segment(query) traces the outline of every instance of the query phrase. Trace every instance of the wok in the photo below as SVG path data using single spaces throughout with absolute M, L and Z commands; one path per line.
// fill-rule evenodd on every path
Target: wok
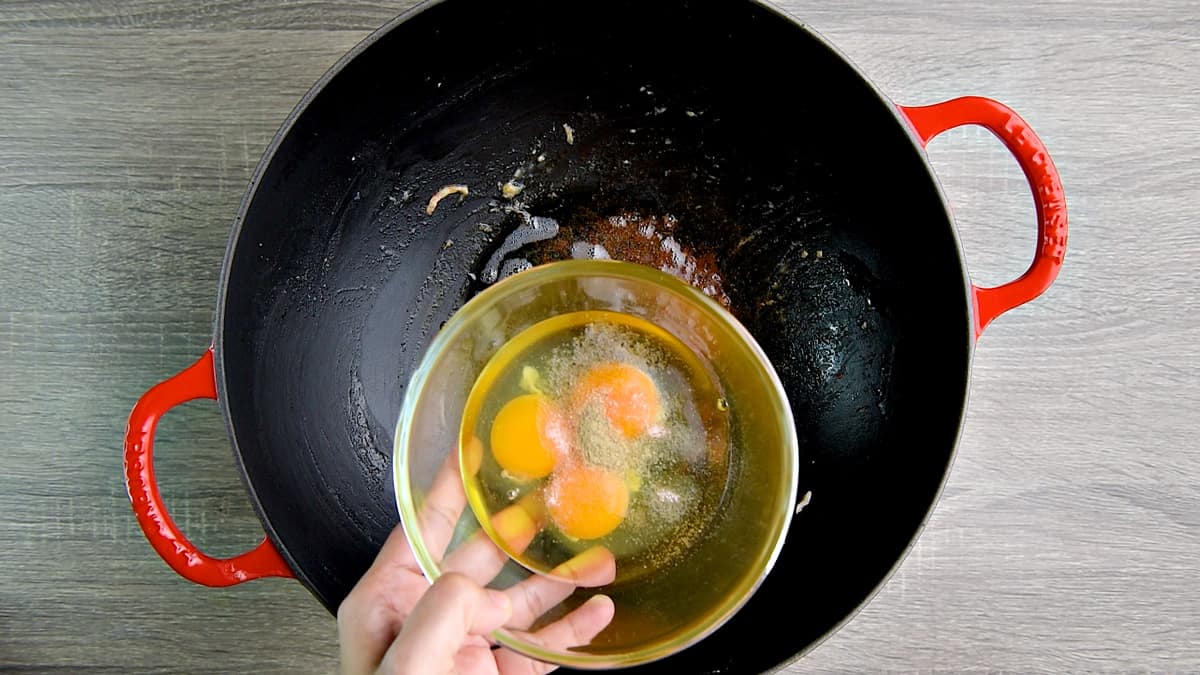
M 461 304 L 500 274 L 569 255 L 609 255 L 670 270 L 719 299 L 749 328 L 776 367 L 792 405 L 800 447 L 799 494 L 805 497 L 774 570 L 741 613 L 699 644 L 644 670 L 714 673 L 763 671 L 787 663 L 837 628 L 872 596 L 910 548 L 941 490 L 959 437 L 975 340 L 994 317 L 1039 295 L 1052 282 L 1064 258 L 1067 222 L 1061 183 L 1044 146 L 1020 117 L 996 101 L 969 97 L 921 108 L 896 106 L 823 38 L 771 7 L 751 1 L 582 2 L 450 0 L 425 4 L 387 24 L 344 57 L 303 98 L 267 149 L 249 185 L 231 232 L 220 283 L 212 347 L 190 368 L 148 391 L 132 411 L 125 449 L 127 483 L 138 520 L 154 548 L 180 574 L 201 584 L 228 585 L 266 576 L 293 576 L 334 612 L 398 521 L 391 477 L 393 431 L 411 370 L 439 328 Z M 1038 217 L 1033 264 L 1021 278 L 995 289 L 972 286 L 947 204 L 922 149 L 931 136 L 964 123 L 985 126 L 1011 150 L 1030 181 Z M 247 491 L 267 533 L 260 547 L 221 561 L 202 554 L 170 520 L 155 485 L 151 454 L 155 423 L 168 408 L 198 396 L 218 399 Z M 528 235 L 538 217 L 556 222 L 556 236 Z M 451 184 L 469 188 L 430 205 L 431 197 Z

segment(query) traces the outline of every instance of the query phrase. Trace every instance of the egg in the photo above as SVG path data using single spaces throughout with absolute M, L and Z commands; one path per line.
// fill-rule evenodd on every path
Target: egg
M 581 540 L 595 539 L 609 534 L 621 524 L 627 513 L 629 502 L 629 491 L 623 476 L 617 473 L 580 463 L 569 463 L 558 468 L 550 482 L 546 497 L 547 510 L 554 524 L 568 537 Z
M 565 442 L 566 438 L 561 415 L 545 397 L 537 394 L 526 394 L 512 399 L 502 407 L 495 417 L 490 432 L 490 446 L 492 454 L 498 464 L 513 477 L 519 479 L 541 479 L 553 472 L 559 456 L 565 454 Z
M 528 328 L 499 347 L 475 382 L 465 403 L 459 437 L 460 465 L 468 502 L 489 538 L 522 566 L 556 578 L 575 578 L 561 567 L 589 549 L 603 550 L 618 583 L 646 574 L 686 553 L 721 500 L 726 462 L 712 463 L 708 451 L 727 437 L 725 416 L 716 407 L 721 393 L 687 345 L 640 318 L 609 312 L 586 311 L 556 316 Z
M 592 403 L 601 406 L 609 423 L 627 439 L 643 436 L 658 423 L 662 410 L 658 389 L 653 379 L 644 371 L 630 364 L 618 362 L 604 362 L 589 369 L 575 388 L 572 397 L 573 408 L 581 408 Z

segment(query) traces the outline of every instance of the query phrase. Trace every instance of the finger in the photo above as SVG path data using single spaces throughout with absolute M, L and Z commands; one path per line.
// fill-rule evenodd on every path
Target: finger
M 376 570 L 400 567 L 416 570 L 417 566 L 405 532 L 402 524 L 397 524 L 387 538 L 368 571 L 364 574 L 364 578 L 380 573 Z
M 483 645 L 469 645 L 460 649 L 454 660 L 454 674 L 459 675 L 492 675 L 496 673 L 497 667 L 491 646 L 483 643 Z
M 444 572 L 462 574 L 478 584 L 486 585 L 499 573 L 508 558 L 506 554 L 492 542 L 485 532 L 481 530 L 476 532 L 464 543 L 453 550 L 443 561 L 442 568 Z
M 481 585 L 487 585 L 499 572 L 509 557 L 482 531 L 477 531 L 470 539 L 446 556 L 442 566 L 445 571 L 464 574 Z M 515 553 L 523 553 L 538 531 L 538 525 L 519 502 L 506 508 L 492 516 L 492 528 L 499 539 Z
M 456 655 L 471 636 L 484 635 L 501 627 L 512 614 L 511 602 L 504 593 L 485 589 L 465 576 L 458 574 L 447 574 L 434 583 L 409 614 L 399 635 L 386 652 L 381 670 L 391 673 L 453 673 Z
M 580 586 L 598 586 L 610 583 L 614 580 L 616 571 L 615 559 L 605 547 L 597 546 L 578 555 L 551 571 L 551 576 L 533 575 L 506 590 L 513 602 L 514 614 L 507 627 L 520 630 L 528 629 L 538 618 L 570 596 Z
M 614 582 L 616 574 L 616 563 L 615 558 L 609 550 L 602 546 L 594 546 L 568 560 L 552 570 L 550 574 L 561 580 L 569 582 L 581 587 L 594 587 L 601 586 Z
M 517 502 L 494 514 L 491 518 L 492 529 L 503 546 L 517 554 L 523 553 L 536 534 L 541 530 L 543 521 L 543 508 L 537 494 L 527 494 Z
M 365 673 L 373 671 L 397 636 L 406 618 L 429 587 L 428 583 L 420 571 L 403 527 L 398 524 L 390 534 L 370 567 L 338 609 L 339 652 L 344 673 Z M 440 557 L 453 532 L 454 525 L 465 504 L 465 495 L 457 471 L 456 457 L 450 453 L 435 478 L 421 511 L 421 529 L 432 552 Z
M 542 675 L 552 672 L 557 669 L 558 665 L 538 661 L 522 655 L 506 648 L 501 648 L 492 653 L 499 675 Z
M 361 598 L 351 595 L 342 602 L 337 613 L 337 621 L 339 652 L 339 672 L 343 675 L 366 675 L 373 672 L 401 628 L 403 617 L 389 602 L 374 601 L 366 605 Z
M 531 641 L 547 649 L 562 650 L 589 645 L 592 639 L 609 625 L 615 614 L 615 607 L 613 602 L 607 595 L 597 594 L 588 599 L 585 603 L 562 618 L 533 633 Z
M 394 567 L 389 574 L 375 568 L 362 579 L 338 607 L 337 622 L 342 673 L 353 674 L 373 672 L 402 627 L 403 621 L 417 601 L 429 587 L 428 581 L 418 572 L 402 567 Z
M 437 560 L 441 559 L 450 540 L 466 504 L 466 497 L 459 470 L 457 453 L 451 451 L 434 479 L 430 489 L 421 505 L 418 517 L 421 539 L 429 553 Z
M 463 467 L 469 476 L 475 476 L 481 467 L 484 451 L 482 441 L 476 436 L 472 435 L 463 448 Z
M 465 505 L 465 493 L 457 474 L 457 462 L 455 454 L 451 451 L 436 475 L 418 515 L 419 526 L 425 543 L 431 554 L 440 559 L 451 536 L 458 519 Z M 402 526 L 397 525 L 383 545 L 367 574 L 379 568 L 406 567 L 414 570 L 418 568 L 413 552 Z
M 412 606 L 428 587 L 428 582 L 416 570 L 415 563 L 406 564 L 405 560 L 411 553 L 402 526 L 396 525 L 372 565 L 338 607 L 336 616 L 339 641 L 339 656 L 340 668 L 342 675 L 355 675 L 373 672 L 388 648 L 400 631 L 404 620 Z
M 612 600 L 605 595 L 597 594 L 566 616 L 534 633 L 515 633 L 519 637 L 549 650 L 560 651 L 589 644 L 612 620 L 616 610 Z M 496 650 L 494 654 L 499 671 L 504 675 L 540 675 L 551 672 L 556 666 L 530 659 L 507 649 Z
M 576 589 L 576 585 L 539 575 L 534 575 L 504 590 L 511 600 L 514 609 L 512 617 L 506 627 L 517 630 L 527 630 L 538 618 L 570 596 Z

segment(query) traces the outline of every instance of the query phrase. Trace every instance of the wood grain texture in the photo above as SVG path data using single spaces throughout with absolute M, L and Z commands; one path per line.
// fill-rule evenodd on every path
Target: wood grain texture
M 918 105 L 965 93 L 994 96 L 1020 111 L 1048 145 L 1066 184 L 1072 231 L 1064 274 L 1044 297 L 997 320 L 976 351 L 970 406 L 953 474 L 925 532 L 897 574 L 853 621 L 789 670 L 794 672 L 972 670 L 1200 670 L 1200 326 L 1194 277 L 1200 258 L 1200 131 L 1200 9 L 1191 1 L 1008 3 L 895 0 L 821 3 L 792 0 L 782 5 L 830 39 L 896 101 Z M 345 51 L 412 1 L 210 2 L 7 1 L 0 11 L 0 668 L 74 672 L 87 668 L 132 672 L 332 672 L 336 666 L 335 623 L 296 583 L 270 579 L 227 590 L 198 588 L 180 580 L 152 553 L 132 518 L 121 479 L 120 440 L 129 406 L 146 387 L 189 364 L 209 342 L 216 281 L 230 223 L 257 158 L 299 96 Z M 1033 248 L 1033 210 L 1022 175 L 998 143 L 982 130 L 956 130 L 932 142 L 930 156 L 958 218 L 965 251 L 977 281 L 996 284 L 1020 274 Z M 253 544 L 262 533 L 241 489 L 215 405 L 196 401 L 167 416 L 159 434 L 158 470 L 169 506 L 185 531 L 213 554 L 232 554 Z M 781 69 L 781 79 L 804 83 L 803 63 Z

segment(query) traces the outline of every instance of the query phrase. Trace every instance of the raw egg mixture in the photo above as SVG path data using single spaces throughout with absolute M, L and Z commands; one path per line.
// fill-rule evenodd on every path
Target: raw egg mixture
M 617 581 L 626 580 L 675 562 L 702 533 L 720 502 L 730 475 L 728 407 L 717 383 L 700 359 L 675 336 L 640 318 L 614 312 L 590 311 L 556 316 L 526 330 L 501 347 L 476 380 L 465 407 L 459 454 L 469 501 L 484 530 L 512 557 L 531 570 L 549 572 L 575 555 L 598 545 L 608 548 L 617 560 Z M 523 511 L 519 520 L 537 533 L 503 532 L 496 514 L 505 513 L 510 524 L 514 505 Z

